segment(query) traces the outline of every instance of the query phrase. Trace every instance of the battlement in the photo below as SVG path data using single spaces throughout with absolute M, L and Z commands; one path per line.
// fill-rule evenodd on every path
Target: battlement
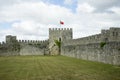
M 37 40 L 18 40 L 18 43 L 23 43 L 30 44 L 28 43 L 33 44 L 47 43 L 49 41 L 47 40 L 41 40 L 43 41 Z
M 103 29 L 101 31 L 102 34 L 105 34 L 109 32 L 109 30 Z
M 110 30 L 120 30 L 120 28 L 116 27 L 111 27 Z
M 120 28 L 112 28 L 108 29 L 104 29 L 100 31 L 102 32 L 99 34 L 97 34 L 85 37 L 74 39 L 65 41 L 64 44 L 65 45 L 82 45 L 86 44 L 95 43 L 108 42 L 113 42 L 114 41 L 119 42 L 120 40 Z
M 64 30 L 62 31 L 67 30 L 72 30 L 72 28 L 49 28 L 49 31 L 57 31 L 55 30 L 59 31 L 57 30 L 61 31 Z
M 0 45 L 2 45 L 6 44 L 3 40 L 1 43 L 0 41 Z

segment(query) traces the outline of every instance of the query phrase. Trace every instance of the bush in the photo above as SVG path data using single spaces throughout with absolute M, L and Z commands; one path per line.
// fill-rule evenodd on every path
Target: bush
M 100 45 L 101 49 L 102 48 L 106 45 L 106 42 L 101 42 Z
M 61 41 L 55 40 L 54 40 L 56 47 L 57 45 L 60 49 L 61 45 Z

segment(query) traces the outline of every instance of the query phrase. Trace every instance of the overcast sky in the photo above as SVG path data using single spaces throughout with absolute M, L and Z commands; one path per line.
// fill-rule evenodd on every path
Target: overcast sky
M 73 28 L 74 38 L 79 38 L 84 36 L 88 36 L 94 34 L 100 33 L 101 29 L 107 29 L 111 27 L 120 27 L 120 0 L 0 0 L 0 41 L 4 41 L 5 37 L 5 35 L 16 35 L 18 39 L 22 39 L 29 40 L 27 39 L 34 40 L 44 40 L 48 39 L 48 29 L 51 28 Z M 59 21 L 60 23 L 60 20 L 64 21 L 64 25 L 60 26 Z

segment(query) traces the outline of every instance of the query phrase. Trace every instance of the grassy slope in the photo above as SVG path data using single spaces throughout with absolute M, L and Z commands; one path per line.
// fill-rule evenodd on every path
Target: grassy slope
M 120 80 L 120 67 L 116 66 L 114 66 L 107 64 L 100 63 L 87 61 L 77 59 L 73 58 L 66 57 L 60 56 L 16 56 L 12 57 L 0 57 L 0 80 Z

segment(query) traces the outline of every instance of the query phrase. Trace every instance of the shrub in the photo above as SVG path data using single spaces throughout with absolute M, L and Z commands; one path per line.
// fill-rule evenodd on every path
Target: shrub
M 61 41 L 55 40 L 54 40 L 56 47 L 57 45 L 60 49 L 61 45 Z
M 106 45 L 106 42 L 101 42 L 100 45 L 101 49 L 102 48 Z

